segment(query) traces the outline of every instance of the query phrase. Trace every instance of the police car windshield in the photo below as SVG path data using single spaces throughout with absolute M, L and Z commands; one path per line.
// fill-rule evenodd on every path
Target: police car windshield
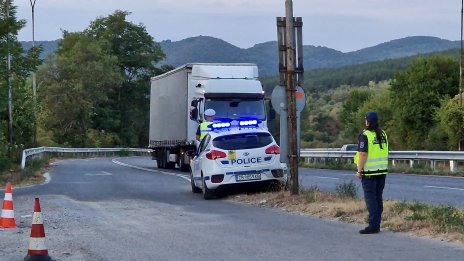
M 208 98 L 205 102 L 205 108 L 210 108 L 214 109 L 216 113 L 214 118 L 240 119 L 238 118 L 252 118 L 261 120 L 265 120 L 266 118 L 264 103 L 263 99 L 241 99 L 219 98 Z
M 268 133 L 247 133 L 243 134 L 236 134 L 217 137 L 213 140 L 213 146 L 220 149 L 227 150 L 232 150 L 251 149 L 263 147 L 267 146 L 273 142 L 272 136 Z

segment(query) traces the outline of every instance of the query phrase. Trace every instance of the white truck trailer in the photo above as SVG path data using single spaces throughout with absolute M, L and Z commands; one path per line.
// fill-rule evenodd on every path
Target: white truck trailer
M 258 69 L 255 64 L 243 63 L 233 63 L 229 64 L 213 63 L 209 64 L 203 63 L 193 63 L 184 65 L 164 74 L 151 78 L 150 111 L 149 146 L 152 151 L 152 158 L 157 160 L 157 167 L 171 169 L 177 164 L 182 171 L 188 171 L 190 158 L 186 155 L 186 151 L 195 149 L 196 129 L 204 119 L 203 112 L 210 107 L 216 111 L 215 119 L 225 119 L 236 120 L 250 118 L 259 120 L 261 128 L 267 128 L 267 118 L 262 85 L 258 79 Z

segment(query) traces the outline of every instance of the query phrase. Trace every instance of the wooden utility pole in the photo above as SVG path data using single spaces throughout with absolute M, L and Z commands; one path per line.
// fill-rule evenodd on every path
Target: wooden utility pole
M 36 79 L 36 75 L 35 71 L 33 72 L 32 73 L 32 80 L 33 100 L 33 107 L 34 105 L 33 112 L 34 117 L 33 122 L 33 146 L 36 147 L 37 145 L 37 100 Z M 36 0 L 30 0 L 30 2 L 32 10 L 32 47 L 35 47 L 35 6 Z
M 461 26 L 460 37 L 461 35 L 460 42 L 460 60 L 459 81 L 459 116 L 458 123 L 459 121 L 458 128 L 458 150 L 460 151 L 464 150 L 463 145 L 464 141 L 462 135 L 463 137 L 462 123 L 463 119 L 462 108 L 462 73 L 463 53 L 463 16 L 464 0 L 461 0 Z
M 294 31 L 293 5 L 292 0 L 286 0 L 286 77 L 286 86 L 287 104 L 288 116 L 287 120 L 288 134 L 288 149 L 289 165 L 291 180 L 291 195 L 298 195 L 299 193 L 298 161 L 298 157 L 297 126 L 296 105 L 295 94 L 296 90 L 295 85 L 295 54 Z
M 7 51 L 7 74 L 8 96 L 8 132 L 9 140 L 8 153 L 11 158 L 12 154 L 12 150 L 11 149 L 13 145 L 13 119 L 12 96 L 12 91 L 11 68 L 11 64 L 10 41 L 10 28 L 9 24 L 10 24 L 9 18 L 10 20 L 9 12 L 10 4 L 9 0 L 6 1 L 7 6 L 6 11 L 7 35 L 6 37 Z

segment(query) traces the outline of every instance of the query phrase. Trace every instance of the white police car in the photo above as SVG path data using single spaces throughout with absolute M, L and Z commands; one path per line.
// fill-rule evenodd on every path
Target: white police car
M 191 168 L 191 185 L 193 193 L 203 192 L 203 196 L 206 200 L 212 198 L 216 189 L 234 184 L 256 182 L 278 182 L 282 183 L 286 182 L 287 176 L 287 170 L 286 165 L 280 163 L 280 148 L 276 143 L 269 131 L 255 128 L 256 129 L 238 129 L 216 130 L 211 131 L 203 138 L 198 147 L 190 164 Z

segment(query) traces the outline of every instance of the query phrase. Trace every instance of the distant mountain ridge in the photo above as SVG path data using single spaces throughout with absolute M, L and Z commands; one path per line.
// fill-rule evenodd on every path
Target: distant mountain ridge
M 163 41 L 160 43 L 162 48 L 166 54 L 166 58 L 162 63 L 178 66 L 188 62 L 252 62 L 257 64 L 261 75 L 274 75 L 278 74 L 277 42 L 273 41 L 257 44 L 250 48 L 242 49 L 216 38 L 205 36 L 198 36 L 174 42 L 170 41 Z M 326 47 L 307 45 L 303 46 L 303 55 L 304 59 L 303 63 L 306 70 L 321 68 L 335 68 L 348 65 L 365 63 L 369 62 L 403 57 L 446 50 L 459 47 L 459 41 L 451 41 L 429 36 L 414 36 L 391 41 L 356 51 L 344 53 L 340 51 Z
M 201 62 L 247 62 L 256 63 L 259 68 L 260 75 L 274 75 L 278 74 L 277 42 L 273 41 L 257 44 L 250 48 L 242 49 L 227 42 L 220 39 L 208 36 L 196 36 L 177 41 L 166 40 L 159 43 L 166 55 L 166 59 L 161 62 L 163 64 L 168 64 L 176 67 L 186 63 Z M 375 46 L 364 48 L 357 51 L 344 53 L 340 51 L 326 47 L 307 45 L 303 46 L 304 66 L 306 71 L 319 68 L 335 68 L 350 65 L 397 58 L 447 50 L 460 47 L 460 41 L 452 41 L 429 36 L 411 36 L 379 44 Z M 48 41 L 44 42 L 36 41 L 36 44 L 42 44 L 44 47 L 44 56 L 56 49 L 57 41 Z M 27 48 L 31 46 L 31 42 L 23 42 L 23 46 Z

